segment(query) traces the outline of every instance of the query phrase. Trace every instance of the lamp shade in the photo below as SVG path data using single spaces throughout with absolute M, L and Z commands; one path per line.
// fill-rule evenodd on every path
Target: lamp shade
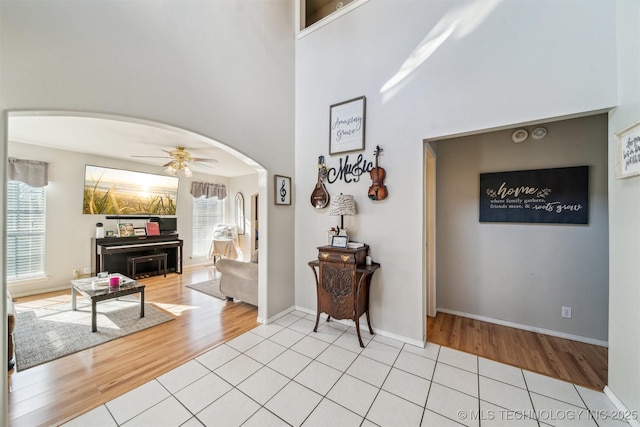
M 356 204 L 353 195 L 347 195 L 341 194 L 332 198 L 330 204 L 329 215 L 336 216 L 346 215 L 351 216 L 356 215 Z

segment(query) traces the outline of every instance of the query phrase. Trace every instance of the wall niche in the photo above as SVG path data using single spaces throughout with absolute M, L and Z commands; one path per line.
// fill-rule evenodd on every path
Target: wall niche
M 341 9 L 345 6 L 355 1 L 356 0 L 301 0 L 302 18 L 304 19 L 304 23 L 301 28 L 304 29 L 310 26 L 324 18 Z

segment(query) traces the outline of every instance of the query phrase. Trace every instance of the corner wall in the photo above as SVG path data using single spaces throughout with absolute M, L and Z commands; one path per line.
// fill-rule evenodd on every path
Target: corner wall
M 617 26 L 618 107 L 609 116 L 609 163 L 611 167 L 609 173 L 610 243 L 609 342 L 609 371 L 608 386 L 611 392 L 630 410 L 640 413 L 640 309 L 640 261 L 640 176 L 619 180 L 615 178 L 615 147 L 614 140 L 615 133 L 640 120 L 640 26 L 640 3 L 633 0 L 618 0 L 616 14 Z

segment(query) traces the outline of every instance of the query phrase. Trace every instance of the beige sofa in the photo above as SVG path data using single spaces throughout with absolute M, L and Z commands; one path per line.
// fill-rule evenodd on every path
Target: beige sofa
M 238 299 L 249 304 L 256 306 L 258 305 L 258 262 L 245 262 L 224 258 L 217 261 L 216 266 L 217 270 L 221 273 L 220 286 L 221 293 L 229 299 Z

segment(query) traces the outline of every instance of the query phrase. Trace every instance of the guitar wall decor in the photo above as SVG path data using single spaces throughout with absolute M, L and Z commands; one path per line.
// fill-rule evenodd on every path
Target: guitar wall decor
M 384 184 L 384 180 L 386 176 L 386 172 L 383 168 L 378 166 L 378 158 L 379 154 L 383 151 L 379 146 L 376 146 L 375 156 L 375 167 L 370 171 L 370 175 L 372 180 L 372 184 L 369 189 L 368 194 L 369 199 L 374 200 L 383 200 L 387 198 L 388 194 L 387 188 Z
M 312 206 L 318 209 L 324 208 L 329 204 L 330 196 L 323 182 L 327 175 L 327 170 L 324 161 L 324 156 L 319 156 L 318 161 L 318 173 L 317 182 L 313 191 L 310 197 L 310 201 Z

